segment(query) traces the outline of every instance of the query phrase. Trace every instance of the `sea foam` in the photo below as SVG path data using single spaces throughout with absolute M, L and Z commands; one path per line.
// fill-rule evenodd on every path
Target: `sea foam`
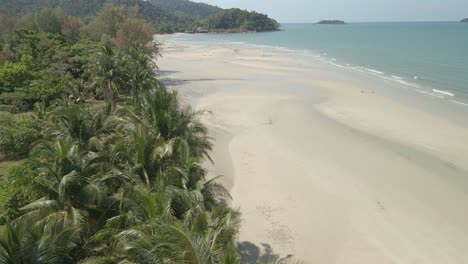
M 434 92 L 439 93 L 445 95 L 450 96 L 452 97 L 456 95 L 452 93 L 453 92 L 448 91 L 433 89 L 431 90 Z

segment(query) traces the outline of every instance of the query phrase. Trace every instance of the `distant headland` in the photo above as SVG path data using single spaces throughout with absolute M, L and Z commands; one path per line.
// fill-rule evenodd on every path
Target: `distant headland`
M 461 22 L 466 23 L 468 23 L 468 18 L 464 18 L 466 19 L 462 19 Z
M 323 20 L 321 21 L 320 21 L 316 24 L 322 24 L 337 25 L 342 25 L 346 24 L 346 22 L 339 20 Z

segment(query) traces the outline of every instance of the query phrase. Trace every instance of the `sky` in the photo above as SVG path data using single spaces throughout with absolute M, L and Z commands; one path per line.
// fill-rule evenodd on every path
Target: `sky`
M 203 2 L 219 6 L 223 8 L 237 7 L 243 9 L 254 10 L 266 14 L 282 23 L 316 22 L 320 20 L 329 19 L 335 19 L 344 20 L 348 22 L 382 22 L 405 21 L 457 21 L 462 19 L 468 17 L 468 0 L 194 0 L 199 2 Z

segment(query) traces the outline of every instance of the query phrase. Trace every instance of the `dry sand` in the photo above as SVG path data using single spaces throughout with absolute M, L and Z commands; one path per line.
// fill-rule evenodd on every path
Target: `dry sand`
M 307 263 L 344 263 L 349 264 L 402 263 L 415 264 L 468 263 L 468 130 L 464 127 L 382 96 L 375 87 L 366 87 L 320 65 L 304 67 L 290 54 L 256 49 L 235 49 L 220 45 L 191 46 L 167 42 L 163 50 L 164 57 L 158 62 L 162 78 L 198 109 L 208 110 L 203 117 L 215 140 L 214 159 L 217 166 L 209 168 L 211 175 L 223 174 L 233 197 L 233 206 L 240 209 L 243 221 L 239 239 L 243 259 L 260 259 L 275 255 L 284 257 L 291 254 Z

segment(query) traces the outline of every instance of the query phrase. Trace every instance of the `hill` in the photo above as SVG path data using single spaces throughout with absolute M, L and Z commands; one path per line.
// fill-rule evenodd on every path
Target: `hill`
M 468 23 L 468 18 L 464 18 L 466 19 L 462 19 L 461 22 Z
M 318 24 L 323 24 L 336 25 L 340 25 L 347 24 L 344 21 L 338 20 L 323 20 L 317 23 Z
M 268 17 L 267 15 L 258 13 L 254 11 L 250 12 L 245 10 L 235 8 L 231 9 L 227 9 L 220 12 L 212 15 L 200 21 L 199 25 L 204 27 L 210 31 L 237 32 L 242 32 L 253 31 L 257 32 L 274 31 L 279 30 L 280 24 L 276 21 Z
M 266 15 L 255 12 L 250 12 L 239 9 L 230 9 L 224 10 L 218 7 L 202 3 L 198 3 L 185 0 L 74 0 L 0 0 L 0 13 L 6 13 L 10 15 L 23 15 L 28 13 L 35 12 L 43 8 L 54 8 L 58 7 L 62 8 L 67 15 L 76 16 L 87 22 L 93 19 L 106 3 L 119 4 L 133 7 L 137 6 L 141 15 L 148 21 L 155 25 L 157 32 L 163 33 L 182 32 L 188 30 L 195 30 L 199 25 L 211 31 L 236 32 L 257 31 L 255 32 L 274 31 L 279 29 L 280 24 Z
M 188 16 L 198 19 L 204 18 L 218 12 L 222 11 L 222 9 L 218 7 L 203 3 L 199 3 L 186 0 L 147 0 L 154 5 L 173 12 L 177 14 Z
M 48 7 L 52 8 L 61 7 L 68 15 L 77 16 L 86 21 L 88 21 L 98 13 L 106 3 L 120 4 L 128 6 L 137 6 L 144 18 L 157 26 L 160 31 L 169 32 L 179 30 L 187 25 L 192 24 L 195 20 L 195 18 L 179 15 L 175 13 L 154 5 L 149 2 L 141 0 L 95 0 L 91 1 L 87 0 L 7 0 L 0 0 L 0 11 L 13 15 L 20 15 L 37 11 L 43 8 Z

